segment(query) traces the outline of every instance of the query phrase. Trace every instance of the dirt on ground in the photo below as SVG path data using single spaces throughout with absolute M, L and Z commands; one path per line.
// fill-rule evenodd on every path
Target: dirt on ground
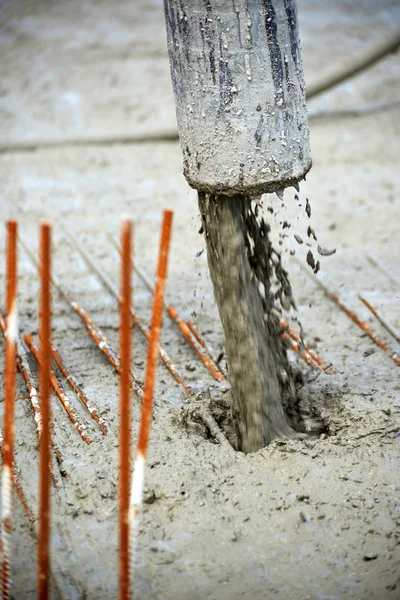
M 298 310 L 288 315 L 296 331 L 302 326 L 305 341 L 332 367 L 332 373 L 318 373 L 290 354 L 290 360 L 303 372 L 304 384 L 300 392 L 301 411 L 323 423 L 324 433 L 304 440 L 277 440 L 259 452 L 246 454 L 233 450 L 224 418 L 230 389 L 214 380 L 180 335 L 175 325 L 165 316 L 161 342 L 196 393 L 189 401 L 164 367 L 159 365 L 134 589 L 139 599 L 233 599 L 242 598 L 392 600 L 400 597 L 400 503 L 399 499 L 400 397 L 399 367 L 310 280 L 292 259 L 294 250 L 304 265 L 309 251 L 322 263 L 318 277 L 398 351 L 397 347 L 358 298 L 360 292 L 398 328 L 400 287 L 367 262 L 366 254 L 375 255 L 398 282 L 400 110 L 399 88 L 400 54 L 396 54 L 309 104 L 313 167 L 298 195 L 290 189 L 282 199 L 267 194 L 262 204 L 291 280 Z M 162 208 L 174 209 L 174 224 L 167 297 L 185 320 L 194 320 L 216 357 L 223 352 L 223 335 L 212 293 L 195 192 L 185 182 L 176 130 L 161 1 L 11 2 L 0 2 L 0 212 L 2 220 L 17 218 L 22 236 L 36 253 L 39 222 L 44 218 L 53 222 L 53 270 L 64 287 L 86 309 L 117 348 L 118 338 L 118 305 L 64 237 L 63 226 L 68 228 L 117 282 L 120 262 L 107 234 L 118 234 L 121 213 L 128 213 L 135 221 L 135 260 L 152 277 L 155 270 Z M 86 445 L 53 397 L 54 436 L 65 460 L 52 495 L 52 553 L 54 598 L 111 598 L 117 596 L 118 377 L 63 298 L 53 293 L 53 341 L 107 424 L 109 432 L 105 437 L 72 394 L 68 394 L 93 443 Z M 318 74 L 345 61 L 395 27 L 400 18 L 396 0 L 319 2 L 300 0 L 299 13 L 306 83 L 318 79 Z M 22 379 L 18 376 L 15 455 L 20 481 L 33 512 L 37 515 L 38 447 L 33 412 Z M 36 541 L 17 496 L 14 503 L 13 559 L 13 598 L 28 600 L 36 595 Z M 38 276 L 27 255 L 20 249 L 19 309 L 21 330 L 37 339 Z M 151 311 L 151 296 L 137 277 L 133 278 L 136 314 L 148 325 Z M 134 372 L 143 381 L 147 346 L 145 338 L 134 328 Z M 133 448 L 136 440 L 140 404 L 134 396 Z M 317 248 L 338 249 L 332 256 L 321 256 Z M 4 253 L 0 286 L 4 290 Z M 306 232 L 312 226 L 318 241 Z M 0 242 L 4 249 L 4 227 Z

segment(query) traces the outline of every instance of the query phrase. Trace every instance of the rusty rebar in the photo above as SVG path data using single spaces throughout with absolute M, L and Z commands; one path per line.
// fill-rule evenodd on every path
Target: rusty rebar
M 281 339 L 287 342 L 289 348 L 299 355 L 306 364 L 311 367 L 318 370 L 323 371 L 323 368 L 316 362 L 312 358 L 301 346 L 301 343 L 296 341 L 290 337 L 288 333 L 282 332 L 280 335 Z
M 222 382 L 226 381 L 226 376 L 218 365 L 208 345 L 200 333 L 196 325 L 191 321 L 184 321 L 180 316 L 178 312 L 172 305 L 167 302 L 165 309 L 169 317 L 178 327 L 184 338 L 191 347 L 214 378 L 218 381 Z M 282 328 L 287 331 L 288 336 L 294 341 L 290 343 L 291 349 L 295 351 L 308 365 L 321 371 L 330 372 L 330 366 L 318 356 L 319 355 L 301 342 L 300 335 L 295 332 L 285 321 L 281 321 Z M 153 288 L 150 280 L 141 268 L 136 264 L 134 264 L 134 270 L 150 293 L 153 294 Z M 108 237 L 116 248 L 119 248 L 118 243 L 114 237 L 110 235 Z M 286 339 L 285 332 L 282 339 Z M 302 345 L 303 349 L 299 346 Z
M 386 352 L 397 366 L 400 366 L 400 356 L 385 342 L 381 339 L 379 335 L 367 322 L 360 319 L 355 312 L 350 309 L 340 300 L 338 295 L 330 291 L 328 287 L 324 284 L 295 257 L 293 257 L 295 261 L 303 271 L 307 275 L 316 283 L 329 299 L 333 301 L 338 307 L 342 311 L 381 349 Z
M 51 354 L 55 362 L 66 379 L 69 385 L 83 405 L 98 425 L 103 434 L 107 435 L 107 428 L 103 419 L 94 405 L 87 397 L 85 393 L 76 378 L 73 374 L 60 353 L 52 343 L 51 348 Z
M 67 414 L 70 420 L 76 429 L 82 440 L 89 444 L 93 441 L 86 435 L 84 426 L 79 422 L 78 418 L 73 409 L 69 400 L 56 376 L 50 371 L 50 380 L 51 386 L 55 392 Z M 35 359 L 40 367 L 42 364 L 42 358 L 35 345 L 31 336 L 27 334 L 24 335 L 24 340 L 32 355 Z M 51 352 L 51 343 L 50 345 L 50 354 Z
M 108 274 L 98 264 L 90 254 L 86 250 L 83 246 L 69 231 L 64 228 L 64 231 L 71 244 L 77 249 L 81 256 L 98 277 L 103 284 L 115 298 L 119 301 L 119 295 L 117 287 Z M 193 392 L 190 387 L 185 381 L 182 375 L 164 348 L 159 343 L 158 350 L 159 355 L 165 366 L 174 378 L 182 387 L 187 397 L 191 396 Z M 131 316 L 133 324 L 137 327 L 141 334 L 149 341 L 150 337 L 150 333 L 144 326 L 135 312 L 131 309 Z
M 207 351 L 192 332 L 187 324 L 180 316 L 177 310 L 167 302 L 164 302 L 164 307 L 169 317 L 179 329 L 184 338 L 194 351 L 198 357 L 214 378 L 219 382 L 227 382 L 226 378 L 213 359 L 207 352 Z M 151 282 L 141 268 L 136 264 L 134 264 L 134 269 L 141 280 L 152 295 L 154 291 Z M 118 243 L 113 236 L 109 236 L 109 238 L 115 247 L 119 249 Z
M 129 498 L 130 476 L 131 401 L 130 392 L 132 343 L 131 320 L 132 288 L 131 284 L 132 262 L 132 224 L 130 220 L 124 220 L 121 225 L 121 250 L 120 301 L 120 325 L 119 329 L 120 341 L 120 390 L 119 461 L 119 600 L 128 600 L 130 592 L 130 573 Z
M 14 425 L 15 403 L 16 355 L 17 328 L 17 221 L 8 221 L 6 225 L 7 232 L 6 253 L 6 334 L 5 363 L 4 392 L 5 405 L 4 410 L 3 439 L 3 455 L 1 505 L 1 538 L 2 560 L 2 600 L 8 600 L 10 596 L 12 513 L 12 490 L 14 458 Z
M 119 359 L 116 352 L 105 335 L 84 309 L 72 298 L 70 294 L 66 292 L 54 275 L 51 282 L 57 290 L 74 311 L 79 315 L 86 330 L 89 335 L 104 354 L 117 372 L 119 375 L 120 371 Z M 21 244 L 33 263 L 37 266 L 38 262 L 34 254 L 26 243 L 19 237 Z M 131 383 L 133 390 L 137 397 L 141 400 L 143 396 L 142 389 L 136 380 L 132 377 Z
M 14 462 L 12 473 L 12 480 L 14 487 L 21 502 L 24 511 L 31 525 L 35 524 L 35 518 L 32 511 L 29 506 L 28 502 L 19 479 L 16 467 Z M 4 457 L 3 442 L 3 437 L 0 433 L 0 452 Z
M 390 322 L 382 315 L 380 311 L 376 308 L 364 297 L 360 294 L 358 294 L 359 299 L 361 300 L 368 309 L 376 318 L 391 336 L 395 339 L 397 343 L 400 343 L 400 334 Z
M 164 301 L 164 295 L 167 273 L 173 214 L 172 211 L 166 210 L 163 215 L 159 254 L 155 286 L 150 331 L 150 337 L 146 365 L 144 391 L 139 431 L 131 490 L 129 518 L 131 533 L 133 558 L 135 556 L 139 525 L 139 516 L 143 498 L 144 472 L 148 447 L 150 426 L 157 365 L 157 351 L 161 329 Z
M 199 343 L 204 349 L 209 357 L 211 358 L 214 363 L 226 378 L 226 373 L 224 372 L 215 356 L 213 351 L 210 346 L 202 336 L 197 325 L 192 321 L 186 321 L 186 324 L 193 335 Z
M 317 353 L 308 347 L 302 339 L 301 335 L 296 332 L 283 318 L 280 323 L 284 331 L 292 340 L 291 349 L 298 353 L 301 357 L 308 365 L 325 372 L 329 372 L 330 366 L 326 362 L 321 359 Z
M 18 329 L 17 332 L 17 337 L 16 360 L 17 368 L 24 380 L 25 384 L 33 410 L 37 433 L 39 442 L 42 429 L 42 420 L 39 400 L 35 382 L 31 372 L 26 352 Z M 53 447 L 55 458 L 58 464 L 62 463 L 64 459 L 62 453 L 53 441 Z M 0 310 L 0 328 L 5 338 L 6 327 L 4 318 Z M 57 483 L 53 470 L 53 465 L 51 465 L 53 482 L 55 486 Z
M 40 379 L 40 397 L 42 420 L 42 434 L 40 440 L 39 475 L 39 519 L 38 542 L 38 600 L 47 600 L 49 596 L 50 548 L 50 473 L 49 469 L 51 438 L 50 372 L 51 315 L 51 226 L 47 223 L 42 223 L 40 227 L 40 304 L 39 317 L 40 359 L 39 367 Z

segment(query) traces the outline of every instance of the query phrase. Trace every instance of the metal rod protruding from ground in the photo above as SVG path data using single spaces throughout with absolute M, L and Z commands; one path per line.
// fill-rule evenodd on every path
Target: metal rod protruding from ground
M 68 230 L 64 229 L 65 234 L 70 242 L 78 251 L 87 264 L 94 272 L 103 284 L 115 298 L 119 301 L 119 293 L 117 287 L 107 274 L 98 264 L 80 243 Z M 190 387 L 185 381 L 182 375 L 164 348 L 159 343 L 158 351 L 161 359 L 168 370 L 174 378 L 182 387 L 187 397 L 191 396 L 193 392 Z M 133 323 L 139 330 L 144 337 L 149 341 L 150 337 L 150 332 L 144 326 L 136 313 L 131 308 L 131 318 Z M 119 249 L 119 245 L 117 241 L 116 247 Z
M 388 353 L 393 362 L 398 366 L 400 366 L 400 356 L 397 352 L 381 339 L 380 335 L 365 321 L 362 321 L 355 312 L 350 309 L 340 300 L 338 295 L 330 290 L 317 276 L 308 269 L 295 257 L 292 258 L 301 269 L 324 293 L 327 297 L 337 305 L 339 309 L 343 312 L 383 351 Z
M 156 379 L 157 359 L 157 351 L 161 330 L 164 299 L 164 292 L 166 283 L 173 214 L 171 210 L 165 210 L 163 218 L 153 303 L 150 331 L 150 338 L 146 363 L 144 393 L 134 467 L 131 489 L 129 513 L 130 532 L 132 543 L 132 565 L 131 570 L 133 575 L 136 547 L 139 531 L 139 519 L 143 498 L 145 466 L 148 448 L 154 392 Z
M 132 347 L 131 317 L 132 293 L 131 277 L 132 269 L 132 222 L 127 219 L 121 223 L 121 249 L 120 300 L 120 324 L 119 328 L 120 346 L 120 382 L 119 417 L 120 421 L 119 430 L 119 600 L 129 600 L 130 590 L 129 503 L 130 471 L 131 399 L 130 391 Z
M 172 322 L 177 326 L 185 340 L 191 347 L 211 374 L 215 380 L 223 383 L 226 382 L 226 378 L 224 374 L 218 366 L 213 358 L 205 347 L 200 342 L 196 337 L 186 322 L 182 319 L 177 311 L 167 299 L 166 295 L 164 295 L 164 308 Z M 135 263 L 134 266 L 134 270 L 149 292 L 153 295 L 154 291 L 152 283 L 143 270 Z M 121 251 L 117 241 L 114 236 L 110 235 L 109 238 L 117 250 Z
M 50 362 L 51 326 L 51 226 L 47 223 L 43 223 L 40 228 L 40 308 L 39 312 L 40 360 L 39 368 L 40 378 L 40 398 L 42 418 L 42 434 L 40 440 L 39 497 L 38 563 L 38 600 L 47 600 L 49 596 L 50 548 L 50 488 L 51 482 L 49 466 L 51 441 L 51 415 L 50 392 Z
M 89 315 L 65 290 L 54 275 L 51 280 L 53 285 L 70 306 L 80 317 L 88 334 L 107 358 L 117 372 L 120 373 L 120 366 L 119 359 L 115 350 L 107 338 L 95 322 L 91 319 Z M 36 256 L 25 242 L 19 236 L 19 240 L 34 265 L 38 266 L 38 262 Z M 143 395 L 141 388 L 132 376 L 131 382 L 133 390 L 137 397 L 141 400 Z
M 6 265 L 6 333 L 4 393 L 5 400 L 3 434 L 3 462 L 1 482 L 2 486 L 1 499 L 1 542 L 2 564 L 2 579 L 1 583 L 2 599 L 6 600 L 10 599 L 11 575 L 11 565 L 10 560 L 11 548 L 10 539 L 12 528 L 12 504 L 13 482 L 14 450 L 14 424 L 15 402 L 16 356 L 18 327 L 17 321 L 17 221 L 8 221 L 6 225 L 7 230 Z

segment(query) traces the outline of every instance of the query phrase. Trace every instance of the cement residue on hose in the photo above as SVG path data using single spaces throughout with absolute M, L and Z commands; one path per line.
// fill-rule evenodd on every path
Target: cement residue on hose
M 209 268 L 224 332 L 232 395 L 231 409 L 238 439 L 238 448 L 246 452 L 252 452 L 266 445 L 275 438 L 296 436 L 295 430 L 305 430 L 298 409 L 297 387 L 298 379 L 289 363 L 284 342 L 281 338 L 280 311 L 295 306 L 288 275 L 282 265 L 279 253 L 274 250 L 269 237 L 270 227 L 259 213 L 257 201 L 246 195 L 228 196 L 199 193 L 199 205 L 205 233 Z

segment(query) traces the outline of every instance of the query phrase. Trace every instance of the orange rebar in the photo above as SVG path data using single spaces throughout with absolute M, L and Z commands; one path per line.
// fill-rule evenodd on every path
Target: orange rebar
M 99 426 L 103 434 L 107 434 L 107 429 L 103 419 L 99 414 L 97 409 L 88 399 L 85 393 L 72 373 L 59 352 L 52 343 L 50 348 L 52 357 L 63 374 L 71 388 L 95 421 Z
M 388 322 L 374 306 L 370 304 L 371 303 L 362 296 L 363 295 L 358 294 L 358 297 L 388 332 L 399 344 L 400 342 L 400 335 L 395 329 L 392 324 Z
M 76 415 L 71 406 L 71 404 L 60 383 L 53 373 L 50 370 L 50 383 L 61 403 L 67 413 L 70 420 L 72 422 L 83 441 L 90 445 L 92 440 L 87 436 L 84 430 L 84 426 L 80 424 Z M 40 367 L 42 363 L 42 358 L 34 344 L 32 337 L 26 333 L 24 336 L 24 340 L 30 351 Z M 51 352 L 51 343 L 50 345 L 50 354 Z
M 182 386 L 188 396 L 192 396 L 193 392 L 189 385 L 185 382 L 181 374 L 166 351 L 162 347 L 159 343 L 158 346 L 158 352 L 165 366 L 169 371 L 177 382 Z M 138 317 L 137 317 L 132 310 L 131 315 L 132 321 L 138 328 L 148 341 L 150 341 L 150 332 L 147 330 L 145 330 L 139 321 Z
M 40 406 L 38 400 L 36 389 L 34 385 L 26 355 L 24 355 L 24 350 L 19 338 L 19 334 L 17 334 L 16 360 L 17 368 L 23 377 L 31 402 L 35 417 L 38 435 L 40 438 L 41 430 L 41 419 Z M 6 334 L 6 328 L 5 321 L 0 310 L 0 328 L 5 338 Z
M 16 469 L 14 466 L 12 473 L 12 477 L 13 483 L 18 495 L 25 513 L 31 525 L 35 524 L 35 518 L 32 511 L 29 507 L 26 497 L 19 481 Z
M 307 270 L 301 262 L 295 257 L 293 257 L 295 261 L 306 274 L 322 289 L 326 296 L 334 302 L 339 308 L 343 312 L 364 332 L 365 332 L 376 345 L 384 351 L 388 353 L 393 361 L 397 366 L 400 366 L 400 356 L 387 344 L 380 338 L 378 333 L 365 321 L 363 321 L 357 316 L 355 312 L 351 310 L 341 302 L 338 295 L 330 291 L 328 287 L 319 280 L 311 271 Z
M 147 356 L 144 388 L 144 392 L 135 461 L 131 492 L 129 519 L 133 542 L 137 539 L 139 524 L 139 512 L 143 497 L 144 470 L 148 446 L 157 364 L 157 352 L 163 315 L 164 295 L 168 264 L 168 259 L 171 235 L 173 212 L 166 209 L 163 214 L 163 219 L 156 279 L 155 286 L 150 331 L 150 338 Z M 133 544 L 133 556 L 136 548 Z
M 91 268 L 103 284 L 115 298 L 119 301 L 119 293 L 117 287 L 109 276 L 97 263 L 93 258 L 80 243 L 68 230 L 65 230 L 66 235 L 71 244 L 76 248 L 89 267 Z M 183 388 L 187 396 L 191 396 L 193 392 L 188 384 L 184 381 L 183 377 L 164 348 L 159 343 L 158 351 L 161 359 L 166 367 L 174 378 Z M 137 315 L 131 309 L 131 316 L 133 324 L 138 328 L 140 332 L 148 341 L 150 337 L 149 331 L 147 331 Z
M 28 519 L 32 526 L 35 522 L 35 518 L 32 511 L 29 507 L 26 497 L 19 480 L 16 468 L 14 463 L 12 471 L 12 480 L 16 491 L 20 500 L 25 513 Z M 3 439 L 0 434 L 0 453 L 4 456 L 3 445 Z
M 202 346 L 209 357 L 217 367 L 222 373 L 226 380 L 226 374 L 218 364 L 210 348 L 207 343 L 201 335 L 199 330 L 197 326 L 194 322 L 190 321 L 186 321 L 187 326 L 200 345 Z
M 202 345 L 198 341 L 191 331 L 186 322 L 182 320 L 174 307 L 170 305 L 166 307 L 166 309 L 168 314 L 173 321 L 178 327 L 185 339 L 195 352 L 214 378 L 215 379 L 220 382 L 226 382 L 227 380 L 225 376 L 215 363 L 211 357 L 207 355 Z
M 42 423 L 40 407 L 37 391 L 35 385 L 29 365 L 25 350 L 18 331 L 17 335 L 16 362 L 18 371 L 20 372 L 24 380 L 31 404 L 33 409 L 38 437 L 38 441 L 40 439 L 42 428 Z M 60 450 L 53 442 L 53 449 L 58 463 L 61 464 L 64 460 Z M 0 310 L 0 329 L 5 337 L 6 327 L 5 322 L 2 314 Z M 52 476 L 54 485 L 58 485 L 57 484 L 53 471 Z
M 214 361 L 207 353 L 190 329 L 186 322 L 182 319 L 176 310 L 172 305 L 166 306 L 164 302 L 164 307 L 172 321 L 176 324 L 187 342 L 195 352 L 214 378 L 220 382 L 226 382 L 227 380 L 225 376 L 218 367 Z M 153 288 L 151 283 L 143 271 L 134 263 L 134 269 L 148 290 L 153 294 Z M 112 235 L 108 237 L 118 250 L 118 244 Z
M 302 357 L 301 358 L 310 366 L 322 370 L 328 369 L 328 365 L 320 358 L 317 353 L 312 350 L 301 340 L 301 336 L 290 327 L 286 321 L 281 320 L 280 323 L 285 332 L 281 333 L 281 338 L 285 340 L 291 338 L 290 348 Z M 211 353 L 205 341 L 202 337 L 196 325 L 191 321 L 187 321 L 186 323 L 191 332 L 195 337 L 198 342 L 207 352 L 211 358 Z M 286 331 L 288 335 L 285 334 Z
M 52 283 L 57 290 L 64 298 L 75 312 L 79 315 L 84 325 L 87 332 L 99 348 L 106 356 L 119 375 L 120 372 L 119 359 L 111 344 L 101 330 L 88 314 L 63 288 L 56 278 L 52 277 Z M 20 238 L 19 238 L 22 245 L 28 255 L 34 264 L 38 264 L 35 256 L 27 244 Z M 134 392 L 141 401 L 143 393 L 137 382 L 132 378 L 131 384 Z
M 39 364 L 40 378 L 40 395 L 42 419 L 42 434 L 40 440 L 39 506 L 38 557 L 38 600 L 47 600 L 49 596 L 50 546 L 50 473 L 49 469 L 51 438 L 50 372 L 51 313 L 51 226 L 47 223 L 42 223 L 40 230 L 40 320 L 39 328 L 40 334 L 40 360 Z
M 130 461 L 131 409 L 130 385 L 131 375 L 131 345 L 132 341 L 131 328 L 131 298 L 132 294 L 131 283 L 132 261 L 132 224 L 130 220 L 124 220 L 121 225 L 121 270 L 120 293 L 120 423 L 119 450 L 119 596 L 120 600 L 129 600 L 130 589 L 129 514 Z
M 380 348 L 384 351 L 388 353 L 393 361 L 397 366 L 400 366 L 400 356 L 386 343 L 380 338 L 378 333 L 365 321 L 360 320 L 354 311 L 352 311 L 343 304 L 341 302 L 336 294 L 332 294 L 332 299 L 347 316 L 368 335 L 373 342 Z
M 299 343 L 290 338 L 290 337 L 285 331 L 280 334 L 281 339 L 287 340 L 290 345 L 290 348 L 300 356 L 308 366 L 319 370 L 323 370 L 321 366 L 312 359 L 312 358 L 304 349 L 302 350 Z
M 160 331 L 162 323 L 162 316 L 164 301 L 164 293 L 167 274 L 168 260 L 172 223 L 173 213 L 169 210 L 165 210 L 163 219 L 161 237 L 159 257 L 154 294 L 152 314 L 150 329 L 150 339 L 147 357 L 144 390 L 144 395 L 141 418 L 137 450 L 146 458 L 151 417 L 157 362 L 157 347 L 160 335 Z
M 96 343 L 100 349 L 106 356 L 119 375 L 121 373 L 120 362 L 116 353 L 111 344 L 103 333 L 80 305 L 76 302 L 72 300 L 70 305 L 81 318 L 88 333 Z M 143 392 L 132 375 L 131 378 L 131 384 L 134 392 L 141 401 L 143 397 Z
M 282 327 L 288 334 L 293 341 L 297 343 L 300 349 L 300 344 L 304 348 L 303 353 L 309 356 L 312 362 L 324 369 L 328 367 L 327 363 L 322 360 L 317 353 L 309 348 L 303 341 L 298 333 L 294 330 L 289 325 L 286 321 L 282 320 L 281 319 L 280 323 Z M 303 360 L 307 361 L 302 355 Z
M 205 341 L 201 336 L 199 331 L 196 325 L 191 321 L 186 321 L 186 323 L 188 327 L 195 337 L 201 346 L 205 349 L 207 349 L 207 346 Z
M 117 371 L 119 373 L 119 360 L 117 355 L 105 335 L 95 323 L 84 309 L 75 301 L 71 299 L 70 304 L 71 306 L 80 317 L 86 329 L 89 334 Z
M 2 600 L 8 600 L 10 596 L 10 573 L 11 569 L 10 560 L 10 539 L 12 528 L 12 476 L 13 470 L 15 391 L 16 367 L 17 315 L 17 225 L 16 221 L 8 221 L 6 225 L 7 231 L 6 263 L 6 338 L 4 391 L 5 405 L 4 410 L 2 488 L 1 498 L 2 502 L 1 511 L 2 585 Z

